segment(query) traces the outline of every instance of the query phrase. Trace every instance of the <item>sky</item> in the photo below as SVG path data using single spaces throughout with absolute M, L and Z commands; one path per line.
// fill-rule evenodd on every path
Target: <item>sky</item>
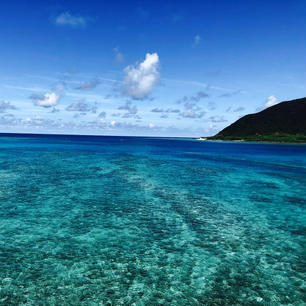
M 257 112 L 280 102 L 305 96 L 305 76 L 306 4 L 305 0 L 278 1 L 246 0 L 131 1 L 30 1 L 1 1 L 0 8 L 0 132 L 150 136 L 172 136 L 193 137 L 213 135 L 225 127 L 246 114 Z

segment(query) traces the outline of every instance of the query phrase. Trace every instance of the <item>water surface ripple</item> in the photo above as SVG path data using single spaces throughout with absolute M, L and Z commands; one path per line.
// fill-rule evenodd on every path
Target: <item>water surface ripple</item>
M 52 136 L 1 135 L 0 143 L 0 306 L 32 306 L 71 305 L 75 306 L 130 305 L 140 306 L 155 305 L 205 305 L 209 306 L 262 305 L 276 306 L 285 305 L 301 306 L 306 304 L 306 225 L 306 146 L 293 145 L 220 143 L 173 139 L 118 137 Z

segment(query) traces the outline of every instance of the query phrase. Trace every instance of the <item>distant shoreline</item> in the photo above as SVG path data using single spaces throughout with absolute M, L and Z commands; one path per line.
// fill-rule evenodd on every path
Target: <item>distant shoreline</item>
M 257 140 L 253 140 L 237 139 L 233 140 L 227 139 L 211 139 L 208 137 L 197 137 L 199 138 L 194 138 L 194 140 L 202 141 L 215 142 L 226 142 L 245 143 L 262 143 L 269 144 L 267 143 L 278 144 L 284 144 L 301 145 L 306 145 L 306 142 L 295 142 L 277 141 L 273 141 Z

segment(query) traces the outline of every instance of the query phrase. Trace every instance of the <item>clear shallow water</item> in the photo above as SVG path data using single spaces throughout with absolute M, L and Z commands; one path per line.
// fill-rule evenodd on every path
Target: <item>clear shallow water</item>
M 64 305 L 210 305 L 253 305 L 305 305 L 306 299 L 306 195 L 306 146 L 259 144 L 220 143 L 173 139 L 113 137 L 46 136 L 21 136 L 9 137 L 5 135 L 0 137 L 0 305 Z

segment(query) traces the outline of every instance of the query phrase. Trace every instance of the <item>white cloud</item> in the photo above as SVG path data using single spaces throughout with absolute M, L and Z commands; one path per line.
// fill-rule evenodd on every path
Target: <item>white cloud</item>
M 83 100 L 79 100 L 81 101 L 76 101 L 68 106 L 66 108 L 67 111 L 87 112 L 89 112 L 96 113 L 97 109 L 97 103 L 92 104 L 88 103 L 87 103 Z
M 128 66 L 124 69 L 125 75 L 122 85 L 122 90 L 123 94 L 130 97 L 134 99 L 143 99 L 148 97 L 159 80 L 160 75 L 159 72 L 159 57 L 157 53 L 152 53 L 154 54 L 147 53 L 145 60 L 136 66 Z
M 210 96 L 206 93 L 202 91 L 198 91 L 194 96 L 185 96 L 177 101 L 177 104 L 185 103 L 190 102 L 198 102 L 202 99 L 209 97 Z
M 278 103 L 278 99 L 273 95 L 269 96 L 265 104 L 266 109 L 268 107 L 270 107 Z
M 196 108 L 195 110 L 192 106 L 191 108 L 184 108 L 186 109 L 179 114 L 179 115 L 184 118 L 196 119 L 200 119 L 201 118 L 205 115 L 205 111 L 202 111 L 201 108 Z
M 51 90 L 53 91 L 43 94 L 32 94 L 30 97 L 33 101 L 36 106 L 47 107 L 45 108 L 52 107 L 53 107 L 57 105 L 61 97 L 63 96 L 65 87 L 65 83 L 59 83 Z
M 49 107 L 56 106 L 61 96 L 55 93 L 56 92 L 51 92 L 43 95 L 32 95 L 31 98 L 35 101 L 35 105 L 43 107 Z
M 222 122 L 226 122 L 228 120 L 224 119 L 224 117 L 222 116 L 212 116 L 208 119 L 212 120 L 210 121 L 216 123 Z
M 157 108 L 152 109 L 151 112 L 156 113 L 180 113 L 180 110 L 178 109 L 174 109 L 170 108 L 166 109 L 155 107 Z
M 241 106 L 233 110 L 235 112 L 240 112 L 245 110 L 245 108 Z
M 7 101 L 0 101 L 0 113 L 3 113 L 7 111 L 8 110 L 16 110 L 17 108 L 9 102 Z
M 133 115 L 137 114 L 138 110 L 136 106 L 131 104 L 133 103 L 130 101 L 125 101 L 127 102 L 123 105 L 118 107 L 118 110 L 123 110 L 127 111 L 127 114 L 132 115 Z
M 105 116 L 106 118 L 106 113 L 107 112 L 104 111 L 100 112 L 101 113 L 97 116 L 100 118 L 102 119 L 100 120 L 104 120 Z
M 220 95 L 219 97 L 226 98 L 230 97 L 243 93 L 243 91 L 241 90 L 235 90 L 233 91 L 227 92 Z
M 198 119 L 202 118 L 205 114 L 206 113 L 201 106 L 197 105 L 199 101 L 209 96 L 208 94 L 202 91 L 197 92 L 194 96 L 185 96 L 177 101 L 177 104 L 182 104 L 183 102 L 184 108 L 185 109 L 180 112 L 179 111 L 179 116 L 185 118 Z
M 72 15 L 68 12 L 64 12 L 57 16 L 55 20 L 55 23 L 59 25 L 66 25 L 74 27 L 81 27 L 86 25 L 86 20 L 84 17 L 78 16 L 74 16 Z
M 96 87 L 100 84 L 100 81 L 98 79 L 94 79 L 94 80 L 88 82 L 84 82 L 78 86 L 77 85 L 76 89 L 81 90 L 88 90 L 92 89 Z
M 34 132 L 41 131 L 39 132 L 74 134 L 88 134 L 99 135 L 103 134 L 108 135 L 138 135 L 173 136 L 188 136 L 203 135 L 204 127 L 199 128 L 187 129 L 183 127 L 179 128 L 172 125 L 168 126 L 159 126 L 149 122 L 145 124 L 136 123 L 140 121 L 133 120 L 133 122 L 121 121 L 123 122 L 113 121 L 109 122 L 103 118 L 96 118 L 93 120 L 89 121 L 85 119 L 77 120 L 74 119 L 69 121 L 58 119 L 54 120 L 54 119 L 43 118 L 36 116 L 25 116 L 21 118 L 15 117 L 14 115 L 5 113 L 6 114 L 0 115 L 0 131 L 6 132 L 10 130 L 15 132 L 19 130 L 20 131 Z M 209 129 L 209 134 L 215 134 L 216 131 L 211 132 Z

